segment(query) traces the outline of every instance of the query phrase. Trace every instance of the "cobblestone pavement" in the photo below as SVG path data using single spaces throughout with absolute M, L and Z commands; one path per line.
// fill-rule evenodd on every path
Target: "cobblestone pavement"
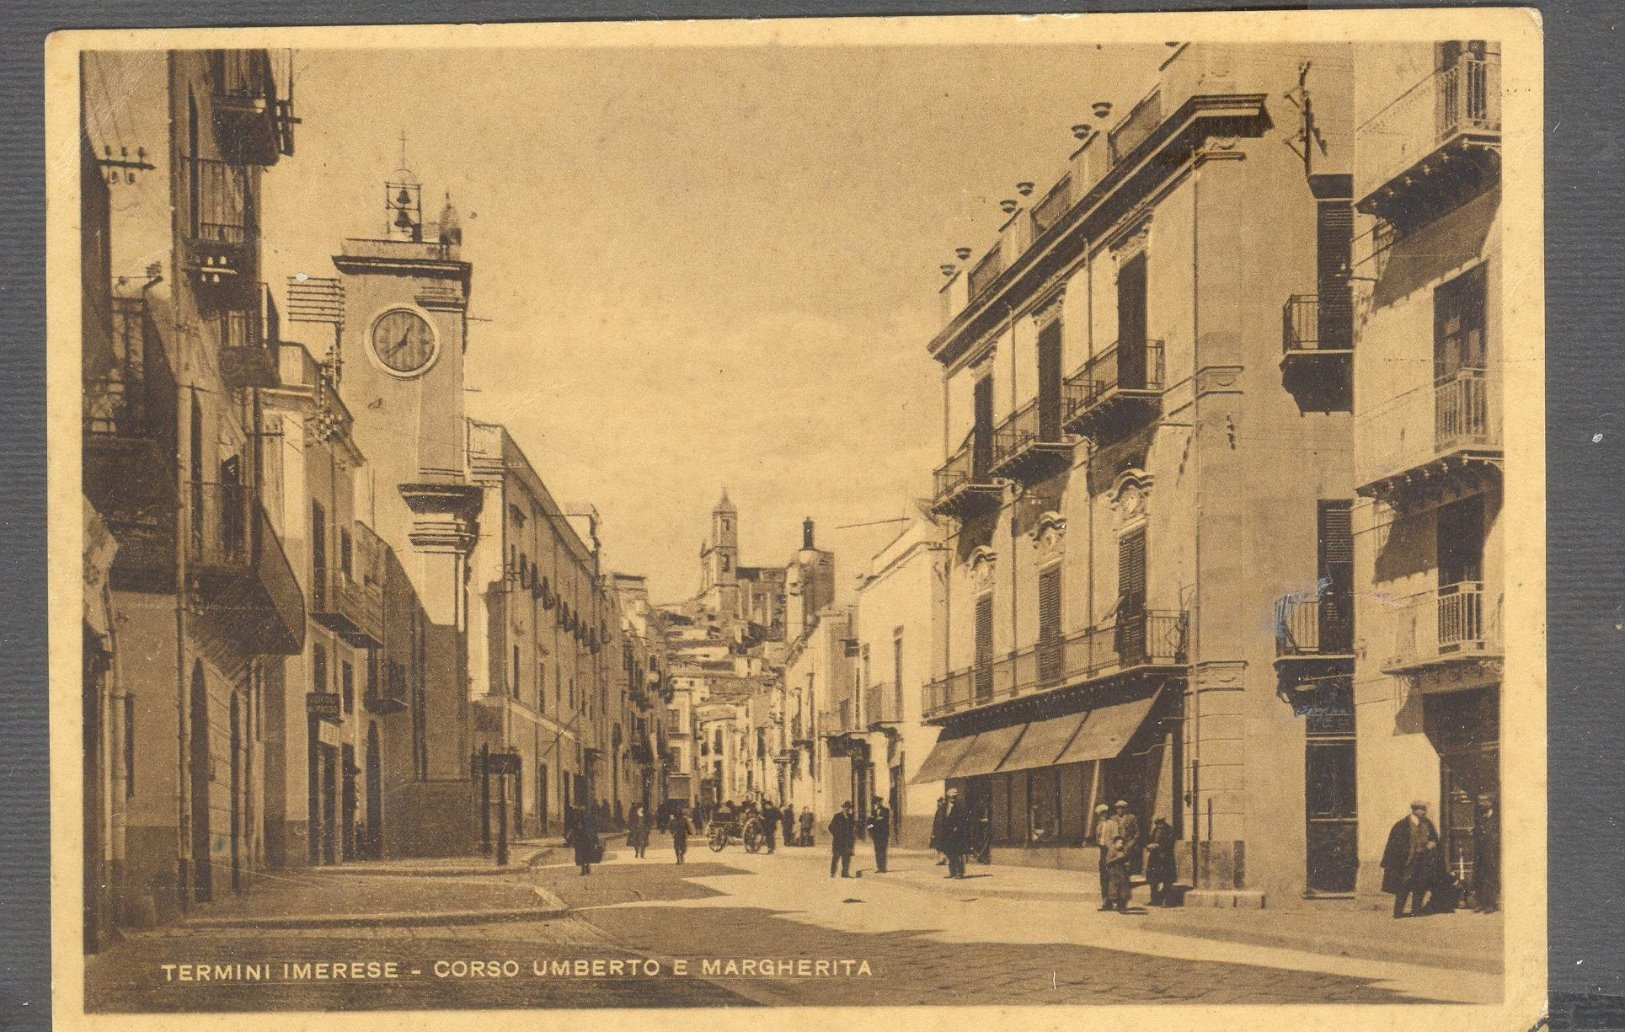
M 1154 918 L 1101 913 L 1080 903 L 993 896 L 992 877 L 940 886 L 924 857 L 899 857 L 891 875 L 831 880 L 821 850 L 780 851 L 776 856 L 690 852 L 691 863 L 677 868 L 667 853 L 653 849 L 644 861 L 623 853 L 584 877 L 568 864 L 554 864 L 453 889 L 446 878 L 323 877 L 329 898 L 301 880 L 285 891 L 303 907 L 353 911 L 363 904 L 425 915 L 416 927 L 249 929 L 183 923 L 130 938 L 87 962 L 87 1008 L 102 1012 L 751 1006 L 1178 1003 L 1223 1004 L 1490 1002 L 1500 998 L 1499 975 L 1199 938 L 1157 928 Z M 496 904 L 540 888 L 575 909 L 572 916 L 435 927 L 432 912 L 469 902 L 465 892 L 486 892 Z M 395 963 L 397 978 L 377 978 L 366 968 L 337 979 L 295 965 Z M 212 909 L 210 913 L 275 911 L 272 895 L 258 885 L 256 902 Z M 163 965 L 209 965 L 209 981 L 197 980 L 201 972 Z M 264 965 L 257 973 L 215 965 Z M 830 962 L 822 971 L 794 963 Z

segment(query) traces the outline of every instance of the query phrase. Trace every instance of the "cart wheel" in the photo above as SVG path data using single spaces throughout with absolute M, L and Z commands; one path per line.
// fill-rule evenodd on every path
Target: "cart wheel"
M 709 835 L 709 843 L 710 849 L 714 852 L 720 852 L 725 848 L 727 841 L 726 833 L 720 829 L 713 829 Z
M 745 847 L 749 853 L 753 854 L 758 852 L 764 842 L 760 828 L 754 825 L 747 828 L 743 837 Z

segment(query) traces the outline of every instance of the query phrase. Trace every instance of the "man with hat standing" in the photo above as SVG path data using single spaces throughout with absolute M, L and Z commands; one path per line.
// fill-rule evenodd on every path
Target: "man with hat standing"
M 1428 816 L 1428 804 L 1420 799 L 1412 802 L 1410 815 L 1401 819 L 1392 827 L 1381 862 L 1383 872 L 1382 891 L 1395 895 L 1393 918 L 1403 918 L 1407 897 L 1411 902 L 1411 916 L 1420 916 L 1424 897 L 1433 886 L 1436 869 L 1441 866 L 1438 831 Z
M 855 848 L 855 841 L 857 829 L 853 804 L 848 800 L 834 817 L 828 827 L 831 837 L 831 852 L 830 877 L 834 878 L 838 867 L 842 878 L 851 878 L 850 865 Z
M 1105 911 L 1113 909 L 1112 891 L 1108 861 L 1112 840 L 1120 835 L 1119 825 L 1107 804 L 1101 803 L 1095 807 L 1094 837 L 1099 850 L 1099 875 L 1101 902 L 1100 910 Z
M 965 873 L 965 853 L 969 847 L 970 819 L 966 806 L 961 802 L 958 788 L 951 788 L 948 792 L 942 816 L 942 828 L 939 848 L 948 858 L 949 878 L 963 878 Z

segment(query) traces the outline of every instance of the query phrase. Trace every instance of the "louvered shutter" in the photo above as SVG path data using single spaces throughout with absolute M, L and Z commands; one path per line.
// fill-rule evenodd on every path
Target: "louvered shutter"
M 991 698 L 992 690 L 993 618 L 992 596 L 983 596 L 977 600 L 975 612 L 975 689 L 978 702 Z
M 1038 655 L 1039 659 L 1039 677 L 1044 684 L 1053 683 L 1062 677 L 1061 601 L 1061 568 L 1056 566 L 1041 572 L 1038 583 L 1039 625 Z

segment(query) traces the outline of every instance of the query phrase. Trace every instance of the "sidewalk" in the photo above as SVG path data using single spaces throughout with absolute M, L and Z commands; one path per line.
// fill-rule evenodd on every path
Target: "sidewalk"
M 224 892 L 189 916 L 149 934 L 184 934 L 190 930 L 227 928 L 266 929 L 367 928 L 458 925 L 555 919 L 566 916 L 569 910 L 557 897 L 526 878 L 532 864 L 550 853 L 550 842 L 535 841 L 516 844 L 507 867 L 481 857 L 403 859 L 260 873 L 243 894 Z
M 855 866 L 863 869 L 863 879 L 878 878 L 925 892 L 952 894 L 960 899 L 1002 899 L 1052 902 L 1078 908 L 1079 920 L 1107 919 L 1132 923 L 1136 928 L 1206 939 L 1301 950 L 1325 955 L 1411 963 L 1494 974 L 1502 971 L 1503 925 L 1501 916 L 1462 912 L 1396 921 L 1387 907 L 1368 899 L 1305 900 L 1269 898 L 1267 908 L 1147 907 L 1144 885 L 1136 885 L 1130 915 L 1100 914 L 1098 885 L 1092 872 L 970 863 L 964 880 L 946 879 L 946 867 L 935 866 L 936 854 L 914 849 L 891 849 L 891 871 L 876 876 L 870 856 L 860 847 Z

